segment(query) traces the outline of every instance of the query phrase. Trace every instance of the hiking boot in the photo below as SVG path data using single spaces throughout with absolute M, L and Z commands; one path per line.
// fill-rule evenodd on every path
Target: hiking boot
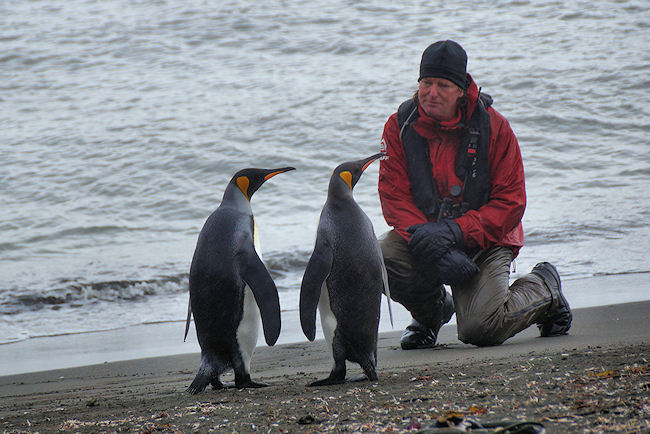
M 572 315 L 568 302 L 562 293 L 560 277 L 555 266 L 547 262 L 541 262 L 534 266 L 531 272 L 541 277 L 551 293 L 552 299 L 551 306 L 547 315 L 544 321 L 538 324 L 541 337 L 548 337 L 566 335 L 571 327 Z
M 451 319 L 455 311 L 455 307 L 451 295 L 446 291 L 441 301 L 442 305 L 438 326 L 434 328 L 430 328 L 414 319 L 404 332 L 400 340 L 400 345 L 403 350 L 431 348 L 436 345 L 437 335 L 441 327 Z
M 433 329 L 429 328 L 415 320 L 413 320 L 403 333 L 400 342 L 401 348 L 404 350 L 418 349 L 431 348 L 435 346 L 437 337 L 437 333 Z

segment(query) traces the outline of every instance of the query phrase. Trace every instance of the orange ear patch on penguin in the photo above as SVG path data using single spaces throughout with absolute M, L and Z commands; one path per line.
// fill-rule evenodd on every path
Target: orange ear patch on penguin
M 250 182 L 248 177 L 244 176 L 239 176 L 236 181 L 239 188 L 248 200 L 250 200 L 250 198 L 248 194 L 248 189 Z
M 339 174 L 339 175 L 349 187 L 352 191 L 353 188 L 352 183 L 352 175 L 350 171 L 344 171 Z

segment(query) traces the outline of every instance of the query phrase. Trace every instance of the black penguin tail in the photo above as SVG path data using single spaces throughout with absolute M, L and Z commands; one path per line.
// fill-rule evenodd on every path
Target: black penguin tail
M 210 378 L 202 373 L 197 373 L 196 377 L 191 384 L 187 389 L 187 392 L 191 394 L 197 394 L 205 390 L 205 389 L 210 382 Z
M 215 374 L 214 369 L 209 361 L 205 357 L 201 357 L 201 364 L 195 377 L 191 385 L 187 388 L 187 392 L 191 394 L 197 394 L 205 390 L 206 386 L 211 383 Z

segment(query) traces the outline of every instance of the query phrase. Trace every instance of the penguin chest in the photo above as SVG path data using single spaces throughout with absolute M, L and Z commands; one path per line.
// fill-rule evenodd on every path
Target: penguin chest
M 337 320 L 331 308 L 329 294 L 326 280 L 322 286 L 318 307 L 320 315 L 322 328 L 325 340 L 328 344 L 328 349 L 332 347 L 333 338 L 337 325 Z
M 246 284 L 244 288 L 244 297 L 242 311 L 242 316 L 237 331 L 237 339 L 241 348 L 243 348 L 251 354 L 256 345 L 261 321 L 261 314 L 258 306 L 256 302 L 251 288 Z M 254 249 L 261 258 L 261 251 L 258 231 L 256 222 L 253 217 L 254 232 L 253 230 Z
M 242 313 L 240 321 L 236 331 L 236 336 L 239 349 L 243 359 L 246 364 L 250 363 L 250 359 L 257 343 L 261 320 L 261 316 L 260 311 L 255 301 L 254 296 L 249 286 L 247 284 L 244 289 L 244 296 Z

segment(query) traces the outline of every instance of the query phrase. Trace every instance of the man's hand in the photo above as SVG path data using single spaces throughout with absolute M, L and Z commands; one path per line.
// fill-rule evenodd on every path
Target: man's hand
M 423 262 L 429 262 L 441 257 L 444 254 L 453 246 L 462 246 L 462 232 L 458 224 L 451 220 L 444 220 L 440 222 L 430 222 L 413 226 L 409 226 L 406 230 L 413 234 L 408 244 L 410 252 L 419 260 Z
M 429 272 L 432 276 L 436 276 L 440 283 L 454 285 L 462 283 L 470 278 L 480 270 L 472 259 L 462 251 L 455 248 L 451 248 L 437 260 L 432 263 Z

